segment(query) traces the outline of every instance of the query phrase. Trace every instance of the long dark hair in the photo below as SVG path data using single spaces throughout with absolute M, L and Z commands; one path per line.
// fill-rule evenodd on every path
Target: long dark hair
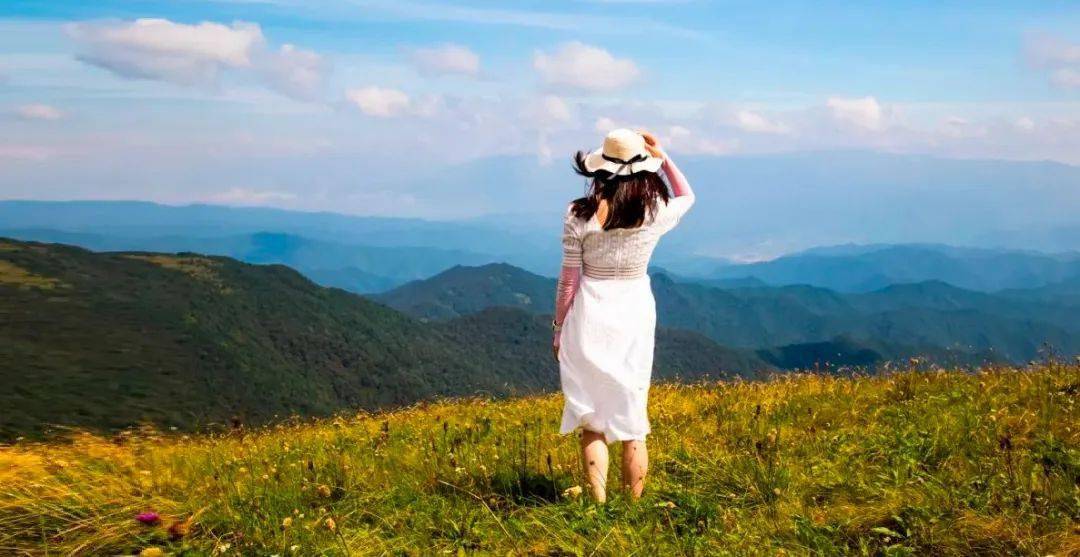
M 574 169 L 576 173 L 591 180 L 584 197 L 574 200 L 571 210 L 576 217 L 589 220 L 596 214 L 601 200 L 606 200 L 608 207 L 607 217 L 602 226 L 604 230 L 623 228 L 635 228 L 642 225 L 647 213 L 650 217 L 655 214 L 658 197 L 666 203 L 670 196 L 667 186 L 657 172 L 640 172 L 625 176 L 612 176 L 611 172 L 603 171 L 590 172 L 585 168 L 586 152 L 578 151 L 574 158 Z

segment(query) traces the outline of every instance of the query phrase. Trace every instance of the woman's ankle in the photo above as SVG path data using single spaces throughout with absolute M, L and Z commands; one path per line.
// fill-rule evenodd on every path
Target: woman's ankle
M 603 487 L 595 487 L 590 486 L 590 495 L 592 499 L 595 503 L 602 504 L 606 503 L 606 489 Z

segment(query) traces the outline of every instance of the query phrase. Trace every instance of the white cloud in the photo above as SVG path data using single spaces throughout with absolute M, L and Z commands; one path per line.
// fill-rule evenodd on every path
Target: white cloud
M 52 106 L 44 104 L 28 104 L 17 107 L 14 112 L 20 118 L 26 120 L 42 120 L 53 121 L 58 120 L 64 117 L 64 112 Z
M 731 154 L 737 150 L 740 144 L 738 139 L 724 139 L 703 135 L 681 125 L 670 125 L 660 136 L 661 143 L 666 151 L 682 154 L 695 155 L 710 155 L 717 156 Z
M 554 86 L 564 86 L 584 91 L 614 91 L 636 81 L 641 73 L 634 62 L 628 59 L 617 59 L 606 50 L 575 41 L 563 44 L 553 53 L 537 52 L 534 56 L 533 65 L 545 83 Z
M 417 116 L 426 117 L 432 117 L 444 112 L 447 108 L 445 99 L 442 95 L 428 94 L 422 96 L 414 101 L 410 101 L 411 113 Z
M 229 71 L 248 72 L 279 92 L 298 98 L 310 98 L 321 84 L 327 66 L 318 54 L 286 43 L 276 51 L 270 50 L 259 24 L 238 21 L 229 25 L 213 22 L 186 24 L 158 18 L 143 18 L 130 21 L 113 21 L 69 24 L 65 30 L 80 46 L 79 59 L 127 78 L 158 80 L 189 86 L 216 88 L 220 86 L 223 76 Z
M 873 96 L 858 98 L 852 98 L 832 97 L 828 99 L 826 105 L 834 119 L 840 122 L 868 130 L 876 131 L 882 129 L 884 122 L 883 108 Z
M 285 44 L 276 52 L 260 56 L 260 71 L 274 88 L 296 98 L 309 99 L 314 98 L 322 87 L 330 66 L 323 57 L 313 51 L 299 48 L 291 44 Z
M 737 140 L 720 139 L 708 138 L 695 138 L 690 142 L 679 147 L 680 152 L 688 154 L 695 154 L 717 156 L 729 155 L 735 153 L 738 149 L 741 143 Z
M 656 120 L 664 120 L 663 116 L 659 118 L 654 114 L 635 113 L 632 107 L 631 107 L 624 110 L 618 110 L 621 114 L 619 118 L 613 118 L 606 116 L 601 116 L 597 117 L 594 123 L 593 129 L 597 132 L 605 135 L 611 131 L 618 128 L 625 128 L 637 130 L 640 129 L 652 130 L 653 126 L 643 124 L 642 122 L 651 122 L 658 125 L 662 123 Z M 605 106 L 604 110 L 611 110 L 612 106 Z
M 544 165 L 549 165 L 554 159 L 553 149 L 550 143 L 548 134 L 542 131 L 538 133 L 536 154 L 538 163 Z
M 223 68 L 250 67 L 254 48 L 265 40 L 258 24 L 237 22 L 230 26 L 209 22 L 192 25 L 177 23 L 164 19 L 143 18 L 128 22 L 75 23 L 67 26 L 68 34 L 83 46 L 82 60 L 109 70 L 125 77 L 158 79 L 191 85 L 195 84 L 216 83 Z
M 1015 120 L 1014 125 L 1018 130 L 1025 132 L 1029 132 L 1034 130 L 1036 126 L 1034 120 L 1029 117 L 1024 116 L 1019 118 Z
M 701 119 L 698 123 L 723 127 L 727 133 L 742 133 L 754 135 L 788 135 L 793 133 L 792 123 L 794 119 L 791 112 L 783 112 L 773 109 L 766 110 L 755 108 L 750 108 L 722 102 L 709 102 L 700 107 L 698 113 Z
M 619 127 L 613 119 L 604 116 L 597 118 L 597 119 L 594 125 L 594 129 L 601 134 L 606 134 Z
M 297 199 L 297 195 L 289 192 L 257 190 L 237 187 L 210 196 L 205 200 L 212 203 L 217 203 L 231 205 L 264 205 L 290 201 Z
M 1041 34 L 1029 36 L 1025 44 L 1025 50 L 1029 61 L 1038 66 L 1055 66 L 1080 64 L 1080 44 L 1070 42 L 1054 36 Z
M 562 143 L 557 137 L 558 133 L 577 128 L 580 121 L 578 107 L 555 95 L 545 95 L 527 101 L 516 118 L 511 115 L 506 115 L 501 118 L 502 123 L 498 125 L 527 130 L 536 134 L 536 152 L 539 163 L 548 164 L 553 160 L 554 150 L 553 143 L 559 143 L 559 150 L 563 150 Z
M 967 119 L 957 116 L 949 116 L 944 121 L 939 132 L 944 136 L 952 138 L 966 138 L 979 137 L 985 135 L 987 131 L 985 127 L 980 125 L 976 125 Z
M 677 125 L 669 127 L 667 134 L 669 139 L 674 140 L 691 136 L 692 132 L 688 128 Z
M 1080 69 L 1070 68 L 1060 68 L 1051 74 L 1051 82 L 1055 85 L 1065 88 L 1080 88 Z
M 462 75 L 472 77 L 478 76 L 480 72 L 480 60 L 478 55 L 467 47 L 455 44 L 446 44 L 435 47 L 427 48 L 419 48 L 413 51 L 412 58 L 413 63 L 421 73 L 432 75 Z
M 759 113 L 748 110 L 740 110 L 734 116 L 735 126 L 744 131 L 751 133 L 776 134 L 785 134 L 790 132 L 789 127 L 782 123 L 771 121 Z
M 370 86 L 355 89 L 351 89 L 346 92 L 346 98 L 355 105 L 365 114 L 378 117 L 390 117 L 403 115 L 409 110 L 411 102 L 409 96 L 402 91 L 390 88 L 385 88 L 374 86 Z
M 52 157 L 53 151 L 47 148 L 37 146 L 33 146 L 12 144 L 0 144 L 0 160 L 8 159 L 13 160 L 36 161 L 43 161 Z
M 573 123 L 576 119 L 576 115 L 574 110 L 563 98 L 553 95 L 547 95 L 538 99 L 530 105 L 528 112 L 536 124 L 541 127 L 551 127 L 564 126 Z
M 1029 64 L 1036 68 L 1050 70 L 1050 82 L 1056 86 L 1069 89 L 1080 88 L 1080 43 L 1073 43 L 1057 37 L 1041 34 L 1028 36 L 1024 46 L 1025 53 Z

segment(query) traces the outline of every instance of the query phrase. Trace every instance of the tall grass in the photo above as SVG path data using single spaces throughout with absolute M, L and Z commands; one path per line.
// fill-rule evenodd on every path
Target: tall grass
M 109 437 L 80 433 L 45 444 L 21 442 L 0 449 L 0 554 L 133 554 L 153 547 L 174 554 L 382 555 L 451 553 L 585 555 L 809 554 L 918 555 L 1066 555 L 1080 553 L 1080 365 L 1045 364 L 1023 369 L 986 369 L 975 374 L 955 371 L 901 372 L 879 377 L 838 378 L 819 375 L 788 375 L 768 381 L 655 386 L 651 396 L 651 470 L 644 499 L 635 505 L 617 494 L 603 507 L 575 495 L 583 482 L 574 438 L 557 436 L 560 396 L 497 401 L 474 399 L 439 402 L 381 414 L 364 414 L 205 437 L 142 430 Z M 161 517 L 147 525 L 134 517 L 152 510 Z

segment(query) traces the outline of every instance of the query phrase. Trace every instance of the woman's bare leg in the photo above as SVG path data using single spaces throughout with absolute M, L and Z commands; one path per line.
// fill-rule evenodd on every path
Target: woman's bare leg
M 648 457 L 646 445 L 644 440 L 623 441 L 622 452 L 622 473 L 623 487 L 629 491 L 634 499 L 640 498 L 642 494 L 646 475 L 648 468 Z
M 601 503 L 606 502 L 606 485 L 609 457 L 608 448 L 602 433 L 582 429 L 581 440 L 582 460 L 586 479 L 589 485 L 591 494 L 594 500 Z

